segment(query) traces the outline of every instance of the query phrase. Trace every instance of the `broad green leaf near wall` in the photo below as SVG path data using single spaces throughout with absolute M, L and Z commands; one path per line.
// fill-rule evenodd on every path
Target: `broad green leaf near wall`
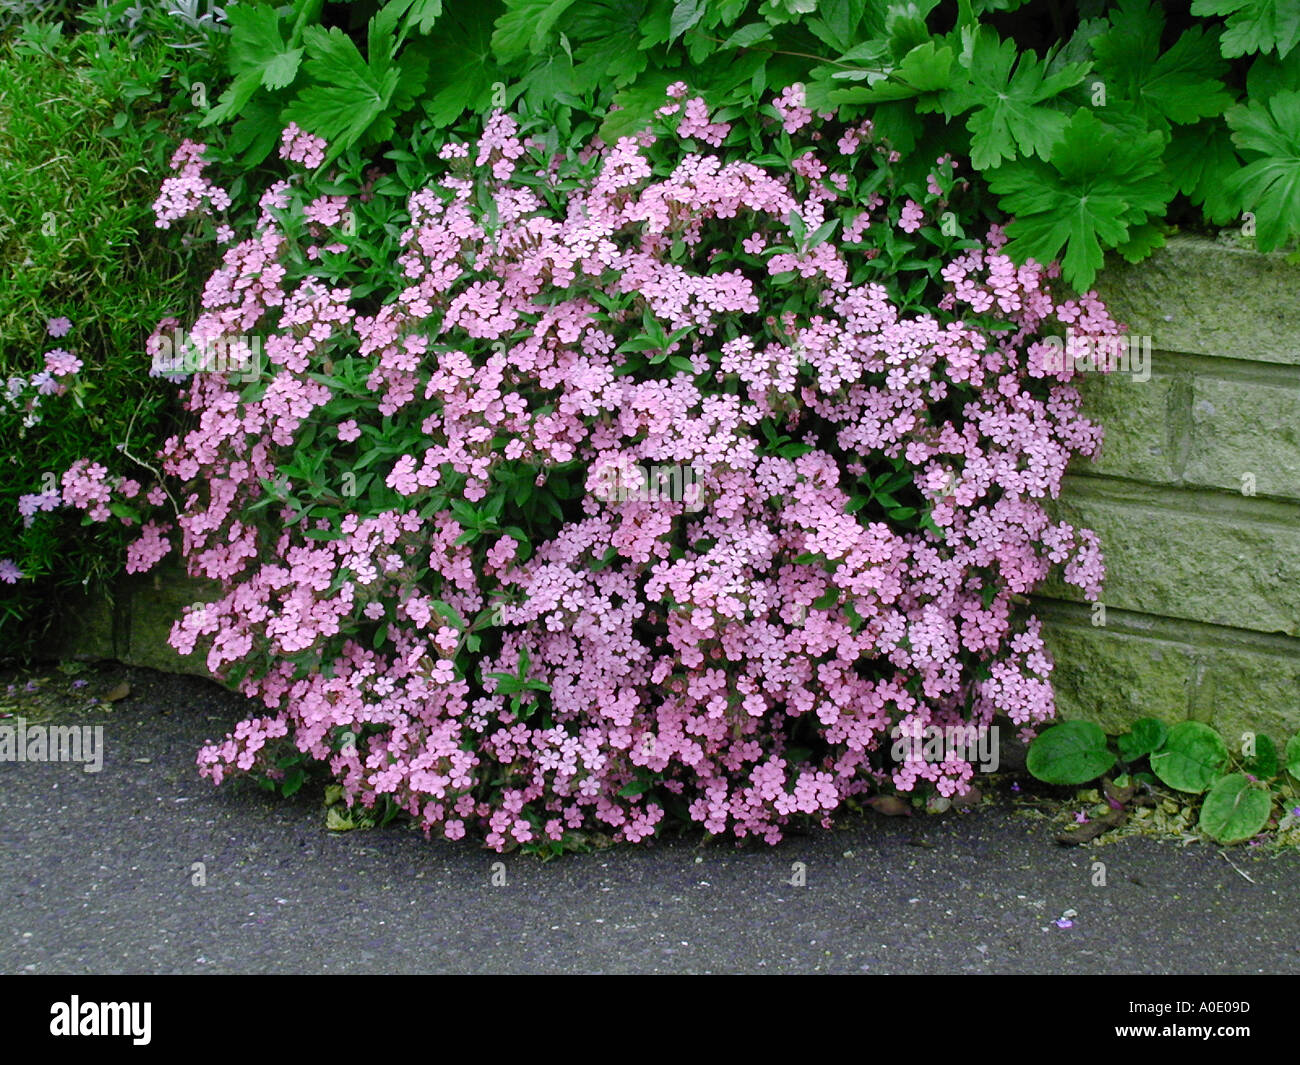
M 1215 782 L 1227 766 L 1229 753 L 1224 741 L 1214 729 L 1200 722 L 1184 721 L 1172 727 L 1162 749 L 1150 756 L 1151 771 L 1164 783 L 1177 790 L 1196 793 L 1203 792 Z
M 1221 121 L 1204 120 L 1196 125 L 1175 127 L 1164 157 L 1166 172 L 1174 177 L 1177 190 L 1201 207 L 1209 221 L 1222 226 L 1240 214 L 1240 200 L 1232 190 L 1231 182 L 1241 165 L 1230 134 Z
M 1248 164 L 1230 180 L 1229 187 L 1237 196 L 1243 209 L 1255 214 L 1258 249 L 1267 253 L 1281 246 L 1300 228 L 1300 91 L 1278 92 L 1264 103 L 1252 103 L 1232 108 L 1226 116 L 1234 140 Z
M 1278 750 L 1271 738 L 1267 734 L 1259 733 L 1254 737 L 1255 753 L 1244 758 L 1243 769 L 1255 777 L 1268 780 L 1277 776 L 1281 767 Z
M 1116 759 L 1108 747 L 1105 733 L 1094 722 L 1070 721 L 1051 726 L 1043 731 L 1030 746 L 1027 757 L 1027 768 L 1032 775 L 1047 783 L 1059 785 L 1077 785 L 1093 780 L 1110 770 Z
M 1225 775 L 1216 782 L 1203 802 L 1198 826 L 1219 843 L 1230 844 L 1243 841 L 1256 835 L 1265 827 L 1272 807 L 1272 796 L 1267 787 L 1253 783 L 1243 773 Z
M 988 174 L 989 187 L 1003 198 L 1002 205 L 1016 218 L 1006 229 L 1011 239 L 1007 253 L 1048 263 L 1063 253 L 1061 270 L 1068 281 L 1082 292 L 1091 286 L 1103 262 L 1103 245 L 1117 247 L 1132 239 L 1131 230 L 1162 214 L 1174 190 L 1161 160 L 1167 135 L 1155 130 L 1141 137 L 1123 136 L 1097 119 L 1087 108 L 1080 108 L 1069 121 L 1062 138 L 1054 147 L 1050 164 L 1031 158 L 1004 165 Z
M 1132 762 L 1157 750 L 1165 741 L 1168 735 L 1168 728 L 1163 722 L 1152 718 L 1143 718 L 1135 722 L 1128 733 L 1120 735 L 1117 739 L 1117 744 L 1121 757 L 1127 762 Z
M 1285 748 L 1284 758 L 1287 771 L 1294 777 L 1300 780 L 1300 734 L 1291 737 Z

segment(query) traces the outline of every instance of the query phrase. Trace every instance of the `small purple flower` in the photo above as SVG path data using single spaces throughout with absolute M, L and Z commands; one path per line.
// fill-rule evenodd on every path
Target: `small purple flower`
M 59 338 L 65 336 L 72 329 L 72 322 L 66 317 L 58 317 L 51 319 L 47 319 L 47 331 L 49 336 Z
M 1011 790 L 1015 793 L 1019 793 L 1021 790 L 1020 786 L 1018 782 L 1013 782 L 1011 786 Z
M 85 679 L 79 678 L 72 681 L 71 687 L 78 690 L 87 686 L 88 683 Z
M 32 680 L 27 683 L 24 690 L 28 693 L 35 693 L 38 689 L 38 685 L 36 681 Z
M 1298 807 L 1293 807 L 1290 811 L 1291 816 L 1300 819 L 1300 806 L 1296 806 Z
M 1076 823 L 1085 824 L 1089 822 L 1089 818 L 1085 811 L 1079 811 L 1075 816 Z
M 1061 917 L 1054 922 L 1057 927 L 1061 929 L 1068 929 L 1073 927 L 1073 922 L 1070 918 Z
M 10 559 L 0 559 L 0 580 L 4 581 L 11 584 L 15 583 L 23 577 L 23 574 L 19 567 Z M 11 684 L 10 688 L 11 692 L 13 688 Z

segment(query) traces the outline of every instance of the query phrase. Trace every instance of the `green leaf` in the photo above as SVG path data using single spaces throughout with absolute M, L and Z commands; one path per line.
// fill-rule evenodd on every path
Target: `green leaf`
M 444 0 L 390 0 L 385 10 L 394 9 L 394 17 L 406 12 L 404 30 L 409 31 L 413 26 L 419 35 L 427 35 L 433 27 L 442 13 Z
M 1288 740 L 1285 750 L 1286 769 L 1292 776 L 1300 780 L 1300 733 Z
M 575 73 L 571 57 L 563 47 L 553 46 L 544 55 L 532 61 L 520 81 L 520 86 L 529 102 L 540 108 L 555 100 L 561 100 L 574 96 L 582 91 Z
M 1150 215 L 1161 216 L 1174 191 L 1161 160 L 1166 135 L 1157 130 L 1140 137 L 1126 137 L 1104 125 L 1086 108 L 1079 108 L 1070 121 L 1050 163 L 1026 159 L 1002 166 L 988 175 L 989 187 L 1002 198 L 1001 207 L 1017 217 L 1006 229 L 1012 239 L 1006 252 L 1019 262 L 1032 258 L 1046 265 L 1065 250 L 1062 266 L 1065 279 L 1080 291 L 1090 287 L 1103 261 L 1103 243 L 1113 248 L 1130 240 L 1130 227 L 1144 224 Z
M 1116 247 L 1115 251 L 1129 263 L 1138 263 L 1145 259 L 1156 249 L 1164 246 L 1166 234 L 1170 228 L 1160 221 L 1149 221 L 1139 226 L 1130 228 L 1128 240 Z
M 902 54 L 925 41 L 930 34 L 925 21 L 927 16 L 938 4 L 940 0 L 909 0 L 905 3 L 893 3 L 885 10 L 884 31 L 895 54 Z
M 725 40 L 722 48 L 742 48 L 749 47 L 761 41 L 769 39 L 772 31 L 770 25 L 760 22 L 749 24 L 738 29 Z
M 1117 741 L 1120 757 L 1126 762 L 1132 762 L 1159 749 L 1168 737 L 1168 728 L 1163 722 L 1152 718 L 1145 718 L 1135 721 L 1130 731 L 1119 736 Z
M 1116 756 L 1108 749 L 1105 733 L 1094 722 L 1070 721 L 1051 726 L 1039 735 L 1030 745 L 1026 760 L 1026 767 L 1033 776 L 1047 783 L 1059 785 L 1078 785 L 1092 780 L 1107 772 L 1114 764 Z
M 869 5 L 862 0 L 819 0 L 817 7 L 818 19 L 805 19 L 804 26 L 828 46 L 840 52 L 848 51 L 860 35 L 859 26 L 865 14 L 871 16 L 867 30 L 872 36 L 883 32 L 884 24 L 877 10 L 869 10 Z
M 295 78 L 303 52 L 303 48 L 293 48 L 279 54 L 267 61 L 263 69 L 262 80 L 263 86 L 272 90 L 287 87 Z
M 272 90 L 286 87 L 294 78 L 302 52 L 302 48 L 291 48 L 281 34 L 278 14 L 273 6 L 259 4 L 234 4 L 227 9 L 226 16 L 231 27 L 230 48 L 229 52 L 232 72 L 238 74 L 250 71 L 259 73 L 263 86 Z
M 1247 160 L 1247 165 L 1229 180 L 1229 188 L 1238 198 L 1243 208 L 1256 216 L 1257 245 L 1260 251 L 1269 252 L 1283 245 L 1300 230 L 1300 92 L 1288 91 L 1275 94 L 1265 102 L 1238 106 L 1229 111 L 1226 117 L 1233 139 Z
M 453 627 L 463 632 L 467 628 L 467 624 L 458 612 L 448 604 L 439 600 L 435 600 L 431 604 L 436 612 L 448 620 Z
M 231 26 L 229 47 L 230 67 L 235 79 L 202 121 L 202 126 L 223 122 L 240 114 L 258 89 L 278 90 L 287 87 L 296 77 L 303 52 L 303 48 L 290 46 L 296 41 L 285 42 L 280 29 L 279 17 L 272 6 L 259 4 L 235 4 L 228 9 L 227 19 Z
M 1241 163 L 1227 128 L 1219 120 L 1205 120 L 1195 125 L 1175 128 L 1171 142 L 1166 149 L 1164 159 L 1166 172 L 1174 176 L 1177 190 L 1201 207 L 1209 221 L 1220 226 L 1238 217 L 1241 211 L 1240 199 L 1230 188 L 1230 181 L 1240 169 Z
M 331 806 L 326 812 L 326 827 L 328 831 L 347 831 L 355 829 L 356 825 L 349 814 L 342 811 L 336 807 Z
M 565 30 L 574 47 L 575 71 L 580 81 L 593 87 L 623 87 L 632 83 L 648 67 L 649 54 L 635 47 L 629 47 L 627 42 L 640 36 L 640 19 L 645 7 L 643 0 L 603 0 L 599 3 L 587 2 L 570 10 L 565 21 Z
M 1268 735 L 1260 733 L 1255 736 L 1255 753 L 1245 759 L 1244 768 L 1246 772 L 1265 780 L 1272 779 L 1278 775 L 1280 766 L 1278 751 L 1276 746 Z
M 1226 28 L 1220 43 L 1222 54 L 1230 58 L 1256 52 L 1277 51 L 1280 58 L 1284 58 L 1300 41 L 1300 6 L 1293 0 L 1193 0 L 1191 14 L 1201 16 L 1228 15 Z
M 1300 51 L 1293 51 L 1287 59 L 1282 60 L 1271 54 L 1258 56 L 1251 65 L 1246 81 L 1246 95 L 1252 101 L 1262 102 L 1279 91 L 1300 91 Z
M 338 26 L 328 30 L 313 25 L 303 33 L 308 56 L 305 68 L 313 83 L 302 89 L 285 113 L 285 118 L 329 141 L 331 158 L 358 141 L 376 119 L 384 114 L 400 78 L 399 71 L 387 61 L 392 57 L 382 50 L 371 57 L 373 65 L 368 64 L 350 38 Z M 372 48 L 376 40 L 372 33 Z
M 493 49 L 499 62 L 508 64 L 529 54 L 539 54 L 544 48 L 558 19 L 572 6 L 575 0 L 507 0 L 505 10 L 496 21 L 491 40 Z
M 834 607 L 838 603 L 843 590 L 836 586 L 832 586 L 814 601 L 812 605 L 814 609 L 823 610 L 828 610 Z
M 1183 721 L 1172 727 L 1163 747 L 1150 757 L 1151 769 L 1162 782 L 1177 790 L 1198 793 L 1203 791 L 1222 774 L 1229 757 L 1227 748 L 1219 734 L 1210 726 L 1194 721 Z
M 1162 11 L 1145 0 L 1125 0 L 1110 16 L 1110 31 L 1092 41 L 1099 74 L 1106 85 L 1107 93 L 1136 105 L 1140 113 L 1149 119 L 1153 115 L 1174 124 L 1186 124 L 1221 113 L 1235 101 L 1222 82 L 1228 67 L 1220 56 L 1214 35 L 1197 26 L 1184 32 L 1167 52 L 1159 53 L 1165 21 Z
M 811 250 L 824 243 L 834 233 L 840 222 L 840 218 L 833 218 L 820 226 L 808 237 L 804 246 L 805 251 Z
M 655 72 L 638 79 L 634 85 L 615 93 L 614 100 L 620 107 L 605 117 L 599 130 L 600 139 L 612 145 L 620 137 L 632 135 L 649 127 L 655 110 L 666 102 L 665 90 L 674 80 L 673 74 L 668 72 Z
M 1217 842 L 1227 844 L 1241 842 L 1258 834 L 1265 826 L 1272 808 L 1272 797 L 1267 787 L 1252 783 L 1244 774 L 1238 773 L 1222 777 L 1214 785 L 1203 801 L 1198 827 Z
M 986 170 L 1021 153 L 1048 159 L 1068 120 L 1061 111 L 1042 105 L 1082 81 L 1088 67 L 1074 63 L 1046 77 L 1043 63 L 1030 51 L 1020 53 L 1014 40 L 1000 40 L 992 28 L 984 27 L 975 38 L 969 62 L 969 82 L 955 87 L 944 95 L 943 105 L 950 118 L 974 107 L 966 125 L 971 134 L 971 163 L 976 169 Z
M 706 0 L 676 0 L 671 14 L 669 26 L 669 43 L 675 40 L 701 20 L 707 12 L 708 5 Z
M 885 80 L 877 80 L 873 84 L 830 90 L 828 99 L 833 104 L 875 103 L 931 95 L 950 88 L 953 82 L 953 53 L 950 47 L 938 45 L 932 40 L 913 47 Z M 923 106 L 918 100 L 918 108 L 929 111 L 934 106 Z
M 416 46 L 427 61 L 429 74 L 422 103 L 427 114 L 435 126 L 451 126 L 467 109 L 487 111 L 491 105 L 493 84 L 503 79 L 492 49 L 493 22 L 504 9 L 498 0 L 484 0 L 470 4 L 455 4 L 449 7 L 438 24 L 438 32 L 408 47 L 408 51 Z

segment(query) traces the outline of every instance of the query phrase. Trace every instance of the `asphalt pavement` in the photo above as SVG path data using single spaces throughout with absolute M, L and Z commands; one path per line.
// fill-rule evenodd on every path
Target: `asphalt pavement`
M 777 847 L 705 840 L 697 835 L 543 861 L 523 855 L 499 856 L 470 842 L 429 841 L 409 827 L 329 832 L 319 783 L 284 801 L 248 785 L 215 787 L 197 776 L 194 753 L 241 718 L 241 699 L 204 680 L 119 668 L 131 687 L 127 698 L 77 711 L 68 721 L 105 726 L 102 772 L 67 763 L 0 763 L 0 973 L 151 973 L 824 972 L 873 973 L 1300 973 L 1300 857 L 1136 837 L 1103 847 L 1063 848 L 1052 840 L 1059 827 L 1019 813 L 1008 795 L 968 813 L 913 817 L 853 816 L 834 830 L 789 837 Z

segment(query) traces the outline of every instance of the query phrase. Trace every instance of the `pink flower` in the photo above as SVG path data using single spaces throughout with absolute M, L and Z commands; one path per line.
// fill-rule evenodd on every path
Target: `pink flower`
M 221 373 L 194 374 L 182 395 L 189 419 L 156 457 L 176 504 L 154 483 L 146 496 L 177 528 L 147 518 L 127 560 L 143 570 L 176 545 L 191 573 L 218 583 L 219 595 L 176 620 L 170 642 L 183 654 L 204 647 L 207 665 L 262 708 L 198 755 L 209 779 L 274 770 L 282 745 L 327 764 L 353 803 L 393 802 L 429 832 L 509 850 L 590 834 L 642 842 L 678 810 L 706 831 L 776 843 L 792 824 L 828 824 L 838 811 L 880 792 L 964 795 L 980 767 L 961 749 L 924 750 L 925 735 L 1005 719 L 1027 733 L 1055 716 L 1051 663 L 1039 622 L 1016 605 L 1052 573 L 1096 598 L 1104 571 L 1097 537 L 1047 514 L 1070 462 L 1101 445 L 1066 371 L 1046 366 L 1044 337 L 1069 328 L 1087 340 L 1121 333 L 1095 296 L 1063 299 L 1051 269 L 1013 264 L 1000 229 L 940 266 L 941 292 L 923 312 L 902 303 L 894 280 L 861 269 L 894 239 L 882 218 L 919 235 L 927 211 L 892 189 L 854 201 L 851 178 L 892 152 L 864 121 L 833 140 L 797 85 L 782 91 L 759 130 L 761 167 L 685 82 L 672 86 L 651 131 L 561 154 L 500 110 L 465 144 L 435 135 L 421 163 L 430 177 L 406 199 L 392 270 L 361 273 L 328 255 L 349 201 L 308 173 L 264 190 L 258 219 L 225 248 L 187 333 L 208 342 L 259 336 L 268 373 L 252 388 Z M 63 474 L 62 500 L 101 521 L 142 489 L 85 460 Z M 186 143 L 165 206 L 176 212 L 216 210 L 198 146 Z M 292 126 L 281 139 L 284 158 L 319 169 L 326 146 Z M 12 405 L 37 399 L 25 377 L 5 386 Z M 369 491 L 343 493 L 346 475 L 368 478 Z M 898 507 L 867 490 L 885 476 Z
M 79 372 L 83 367 L 82 361 L 68 352 L 61 349 L 57 349 L 45 354 L 45 364 L 47 372 L 56 377 L 70 376 Z
M 311 134 L 299 128 L 296 123 L 290 123 L 282 132 L 279 154 L 282 159 L 297 163 L 313 171 L 323 163 L 327 142 L 322 138 Z
M 47 320 L 47 331 L 49 336 L 57 338 L 65 336 L 72 329 L 72 322 L 66 317 L 59 317 Z

